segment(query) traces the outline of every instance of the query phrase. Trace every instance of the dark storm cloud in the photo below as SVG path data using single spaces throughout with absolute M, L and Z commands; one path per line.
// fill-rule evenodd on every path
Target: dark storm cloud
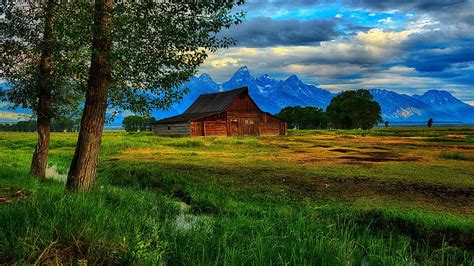
M 416 69 L 421 72 L 437 72 L 442 71 L 454 64 L 463 63 L 474 61 L 474 49 L 471 47 L 453 47 L 455 48 L 435 49 L 426 49 L 414 52 L 409 53 L 406 57 L 405 61 L 405 65 L 412 67 Z
M 343 0 L 343 3 L 356 8 L 363 8 L 375 11 L 384 11 L 399 10 L 407 12 L 416 12 L 420 14 L 427 14 L 439 21 L 445 26 L 448 25 L 458 25 L 462 24 L 474 26 L 474 0 L 420 0 L 416 1 L 406 0 L 383 0 L 379 1 L 365 0 Z
M 299 20 L 295 19 L 283 20 L 276 20 L 266 17 L 257 17 L 246 21 L 237 27 L 231 28 L 228 32 L 224 32 L 225 35 L 231 37 L 236 40 L 237 46 L 254 47 L 265 47 L 283 45 L 293 46 L 296 45 L 305 45 L 316 44 L 323 41 L 331 40 L 340 35 L 340 32 L 337 31 L 337 24 L 334 19 L 324 20 L 314 19 L 316 20 Z
M 414 68 L 420 72 L 435 72 L 439 74 L 457 64 L 472 62 L 474 61 L 474 34 L 472 28 L 474 25 L 474 0 L 437 0 L 433 1 L 421 0 L 417 1 L 399 0 L 384 0 L 380 1 L 360 0 L 344 0 L 344 3 L 354 7 L 363 8 L 375 11 L 384 11 L 397 10 L 415 12 L 420 16 L 427 15 L 433 23 L 424 27 L 425 31 L 410 35 L 408 39 L 404 41 L 403 46 L 401 49 L 404 53 L 399 63 Z M 418 22 L 414 20 L 415 25 Z
M 277 1 L 272 1 L 266 0 L 268 1 L 260 0 L 254 0 L 252 1 L 247 1 L 245 5 L 246 9 L 250 10 L 267 9 L 288 9 L 307 8 L 311 7 L 317 4 L 322 2 L 326 2 L 328 0 L 303 0 L 281 1 L 275 0 Z
M 357 7 L 365 8 L 382 11 L 398 9 L 405 11 L 440 11 L 440 9 L 450 8 L 459 8 L 472 1 L 470 0 L 420 0 L 416 1 L 410 0 L 380 0 L 376 1 L 372 0 L 345 0 L 344 2 L 352 6 Z

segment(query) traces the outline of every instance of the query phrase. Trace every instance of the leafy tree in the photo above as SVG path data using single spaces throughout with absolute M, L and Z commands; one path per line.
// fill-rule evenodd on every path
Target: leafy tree
M 178 87 L 197 71 L 197 67 L 203 63 L 209 53 L 233 44 L 232 40 L 224 37 L 220 39 L 217 35 L 221 29 L 240 22 L 243 14 L 230 12 L 234 5 L 243 3 L 240 1 L 143 1 L 115 4 L 113 0 L 96 0 L 91 8 L 93 15 L 92 25 L 80 25 L 85 29 L 92 29 L 92 54 L 85 102 L 78 142 L 70 168 L 66 187 L 68 191 L 88 190 L 93 186 L 97 169 L 100 146 L 107 105 L 117 106 L 124 110 L 147 114 L 153 108 L 166 109 L 186 92 Z
M 381 109 L 379 104 L 373 100 L 373 97 L 368 90 L 361 89 L 354 91 L 346 91 L 338 95 L 332 99 L 326 111 L 331 120 L 331 121 L 335 128 L 348 129 L 355 129 L 359 128 L 364 129 L 369 129 L 376 125 L 381 121 Z
M 67 33 L 78 27 L 71 15 L 72 9 L 60 4 L 66 1 L 54 0 L 45 1 L 30 1 L 27 8 L 16 5 L 14 1 L 7 1 L 5 8 L 5 18 L 0 20 L 0 53 L 2 57 L 0 61 L 0 78 L 8 81 L 9 89 L 0 92 L 0 100 L 12 102 L 17 107 L 31 108 L 36 118 L 38 138 L 31 165 L 31 174 L 44 180 L 47 163 L 52 119 L 71 115 L 72 110 L 78 110 L 78 104 L 81 98 L 79 91 L 81 82 L 73 82 L 81 76 L 81 69 L 86 69 L 86 60 L 77 44 L 67 37 Z
M 389 127 L 389 121 L 385 121 L 384 124 L 386 129 L 387 128 Z
M 303 107 L 298 106 L 294 107 L 286 107 L 281 110 L 277 115 L 279 117 L 287 121 L 289 126 L 294 128 L 303 129 L 317 129 L 327 128 L 329 120 L 327 116 L 322 109 L 314 107 Z
M 433 119 L 431 118 L 427 121 L 427 125 L 430 129 L 431 128 L 433 123 Z
M 132 116 L 126 116 L 122 122 L 122 126 L 124 127 L 126 131 L 130 132 L 131 131 L 147 131 L 151 130 L 151 124 L 157 120 L 153 117 Z
M 32 120 L 30 121 L 20 121 L 14 124 L 1 124 L 0 126 L 0 130 L 3 131 L 32 132 L 34 132 L 36 129 L 36 121 Z
M 79 123 L 79 121 L 75 119 L 65 118 L 61 119 L 53 119 L 52 124 L 52 131 L 55 132 L 73 132 L 77 130 Z
M 37 127 L 37 120 L 30 120 L 28 121 L 20 121 L 14 124 L 0 124 L 0 131 L 7 131 L 32 132 L 36 131 Z M 59 120 L 53 119 L 51 126 L 51 131 L 55 132 L 74 131 L 77 129 L 78 121 L 71 119 L 63 119 Z

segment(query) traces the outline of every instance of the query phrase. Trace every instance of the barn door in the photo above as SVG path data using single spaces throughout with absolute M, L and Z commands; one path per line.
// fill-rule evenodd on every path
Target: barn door
M 252 136 L 257 136 L 258 134 L 258 132 L 257 121 L 253 120 L 249 120 L 249 135 Z
M 244 119 L 243 135 L 246 136 L 257 136 L 258 134 L 258 130 L 257 121 L 252 119 Z
M 230 135 L 233 136 L 238 136 L 239 134 L 239 128 L 238 119 L 231 119 L 230 122 Z

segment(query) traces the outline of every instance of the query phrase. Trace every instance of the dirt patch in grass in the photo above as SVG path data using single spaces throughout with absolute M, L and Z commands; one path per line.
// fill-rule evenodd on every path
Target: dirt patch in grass
M 353 152 L 356 150 L 348 149 L 340 148 L 338 148 L 334 149 L 328 150 L 333 152 L 346 153 Z
M 389 151 L 390 149 L 389 148 L 379 147 L 365 147 L 369 149 L 378 150 Z
M 325 148 L 329 148 L 333 147 L 333 145 L 321 144 L 316 144 L 318 145 L 314 145 L 310 147 L 318 147 Z
M 359 155 L 341 156 L 337 158 L 347 160 L 351 163 L 372 162 L 377 163 L 377 162 L 404 161 L 420 161 L 423 159 L 419 157 L 408 156 L 404 156 L 399 154 L 387 152 L 380 152 L 376 151 L 378 152 L 363 152 Z
M 11 203 L 15 201 L 16 200 L 22 200 L 26 199 L 26 194 L 25 192 L 21 190 L 17 190 L 12 188 L 0 188 L 0 205 L 5 204 Z

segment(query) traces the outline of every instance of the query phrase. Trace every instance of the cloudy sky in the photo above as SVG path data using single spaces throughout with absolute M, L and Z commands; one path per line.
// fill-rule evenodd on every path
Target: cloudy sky
M 450 91 L 457 97 L 474 105 L 474 0 L 420 0 L 416 1 L 402 0 L 342 0 L 338 1 L 320 0 L 294 0 L 282 1 L 249 1 L 241 8 L 247 12 L 245 22 L 223 33 L 237 40 L 237 46 L 213 54 L 201 68 L 201 72 L 210 74 L 219 82 L 225 81 L 241 66 L 247 65 L 254 76 L 268 74 L 276 78 L 283 79 L 293 74 L 298 75 L 304 82 L 318 85 L 323 88 L 333 91 L 354 88 L 385 88 L 408 94 L 422 93 L 429 89 L 444 89 Z

